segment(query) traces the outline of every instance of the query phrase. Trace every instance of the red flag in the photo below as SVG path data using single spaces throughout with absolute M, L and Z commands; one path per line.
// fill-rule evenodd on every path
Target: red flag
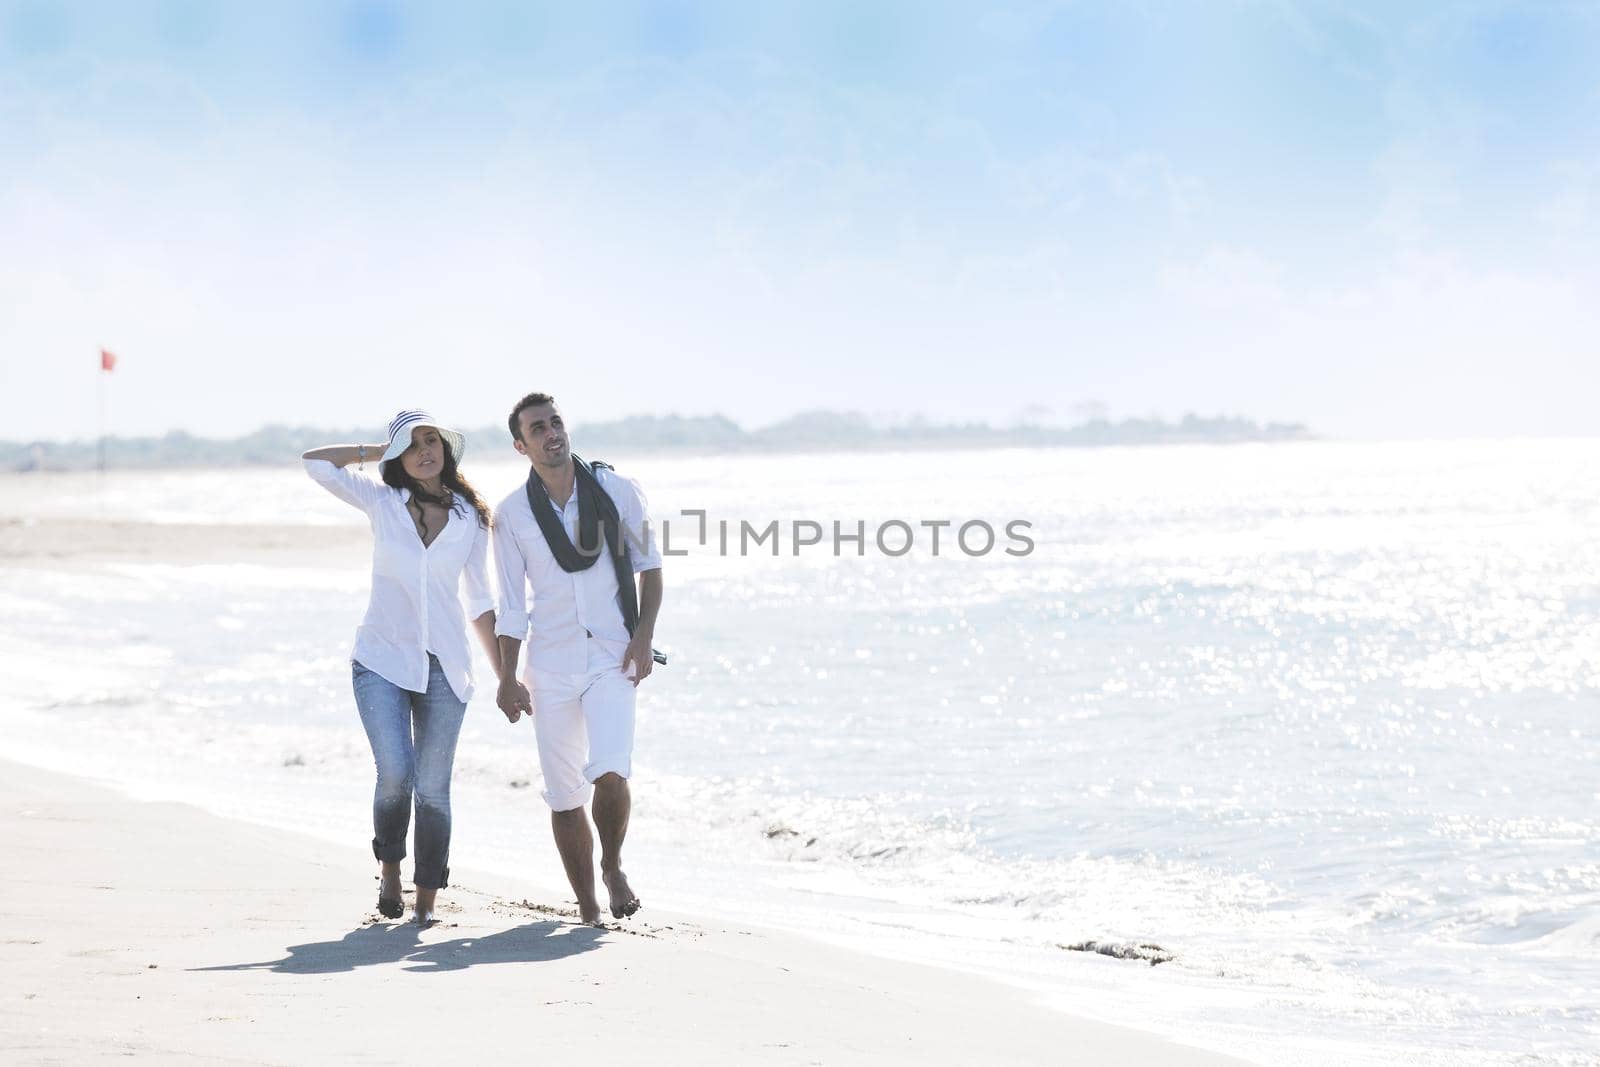
M 108 350 L 102 348 L 100 351 L 101 363 L 101 370 L 104 372 L 110 372 L 114 370 L 117 359 L 116 355 Z

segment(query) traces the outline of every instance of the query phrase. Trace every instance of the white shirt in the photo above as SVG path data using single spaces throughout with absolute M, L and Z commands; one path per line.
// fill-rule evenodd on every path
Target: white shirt
M 470 700 L 473 690 L 466 622 L 495 609 L 487 575 L 488 534 L 469 505 L 459 499 L 447 523 L 430 545 L 424 546 L 406 506 L 410 494 L 324 460 L 304 460 L 307 473 L 332 494 L 367 513 L 374 536 L 372 587 L 366 616 L 357 631 L 352 658 L 399 687 L 412 692 L 425 692 L 429 676 L 428 653 L 436 656 L 455 695 L 464 702 Z M 458 593 L 465 582 L 466 616 Z
M 629 639 L 623 617 L 615 567 L 607 555 L 602 555 L 587 569 L 569 573 L 561 569 L 533 515 L 524 484 L 503 500 L 495 512 L 494 543 L 501 604 L 496 633 L 528 642 L 523 678 L 527 681 L 534 669 L 578 675 L 588 668 L 587 636 L 593 635 L 620 663 Z M 614 502 L 627 539 L 634 573 L 659 569 L 662 563 L 642 490 L 635 481 L 602 468 L 596 471 L 597 481 Z M 564 507 L 555 506 L 569 537 L 577 544 L 579 515 L 578 494 L 575 487 Z M 526 600 L 529 587 L 533 596 L 531 620 Z

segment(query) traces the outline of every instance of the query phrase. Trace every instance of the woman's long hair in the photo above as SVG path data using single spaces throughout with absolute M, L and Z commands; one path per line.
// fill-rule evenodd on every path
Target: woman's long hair
M 382 481 L 393 488 L 409 490 L 416 498 L 453 510 L 457 508 L 457 495 L 466 501 L 475 513 L 481 526 L 487 529 L 491 524 L 491 511 L 479 494 L 459 472 L 454 450 L 441 433 L 440 442 L 445 454 L 441 482 L 446 491 L 441 496 L 430 495 L 404 469 L 399 457 L 380 465 Z

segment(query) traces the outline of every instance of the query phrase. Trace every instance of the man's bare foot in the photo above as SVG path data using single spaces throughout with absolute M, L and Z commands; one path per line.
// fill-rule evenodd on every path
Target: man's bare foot
M 403 914 L 403 907 L 400 864 L 384 862 L 380 866 L 380 888 L 378 906 L 379 913 L 388 918 L 400 918 Z
M 611 915 L 616 918 L 630 917 L 638 911 L 642 905 L 631 889 L 624 873 L 619 869 L 602 871 L 602 877 L 610 898 L 609 904 Z
M 418 886 L 416 890 L 416 896 L 414 908 L 414 920 L 420 926 L 426 927 L 437 921 L 434 913 L 437 889 Z

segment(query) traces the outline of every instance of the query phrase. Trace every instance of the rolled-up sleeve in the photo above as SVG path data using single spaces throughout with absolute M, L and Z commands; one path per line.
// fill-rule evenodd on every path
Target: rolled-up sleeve
M 475 620 L 496 607 L 487 572 L 489 531 L 479 523 L 475 529 L 473 542 L 462 572 L 463 598 L 467 620 Z
M 310 477 L 336 497 L 370 515 L 387 488 L 364 476 L 325 460 L 315 459 L 303 459 L 304 468 Z
M 495 631 L 497 635 L 526 640 L 529 620 L 526 597 L 526 562 L 513 528 L 513 518 L 503 513 L 497 516 L 493 529 L 495 567 L 499 590 L 499 604 Z

